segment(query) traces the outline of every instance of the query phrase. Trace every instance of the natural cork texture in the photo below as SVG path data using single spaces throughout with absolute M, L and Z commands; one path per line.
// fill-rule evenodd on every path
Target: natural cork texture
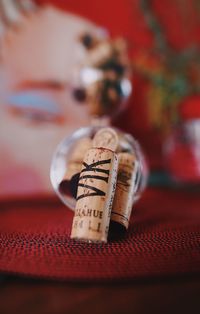
M 93 241 L 107 242 L 108 231 L 109 227 L 112 206 L 115 190 L 117 177 L 118 161 L 117 155 L 109 149 L 105 148 L 91 148 L 86 153 L 80 175 L 78 186 L 77 199 L 71 234 L 71 238 L 92 242 Z
M 118 168 L 117 181 L 115 193 L 112 210 L 111 215 L 111 220 L 116 222 L 122 225 L 127 229 L 129 224 L 129 221 L 132 209 L 133 202 L 133 198 L 135 187 L 135 183 L 137 168 L 137 163 L 135 155 L 131 153 L 118 153 Z
M 107 127 L 109 128 L 103 128 L 98 131 L 95 136 L 92 143 L 93 145 L 93 147 L 105 148 L 109 149 L 113 151 L 116 151 L 117 147 L 118 147 L 119 139 L 117 134 L 115 130 L 111 128 Z
M 73 176 L 81 171 L 83 159 L 86 152 L 86 151 L 92 147 L 92 141 L 89 137 L 87 138 L 83 138 L 79 140 L 73 150 L 72 149 L 71 155 L 69 158 L 69 163 L 68 161 L 67 169 L 63 178 L 63 180 L 70 180 Z

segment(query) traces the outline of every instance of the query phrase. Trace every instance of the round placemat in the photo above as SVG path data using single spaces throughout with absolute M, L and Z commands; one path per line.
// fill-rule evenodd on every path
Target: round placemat
M 183 274 L 195 274 L 200 272 L 200 225 L 199 221 L 200 213 L 200 201 L 198 193 L 192 192 L 165 190 L 151 188 L 146 191 L 143 197 L 135 207 L 132 215 L 129 230 L 124 238 L 111 240 L 106 244 L 91 244 L 76 242 L 69 238 L 72 223 L 73 213 L 56 200 L 34 200 L 1 202 L 0 219 L 0 272 L 5 273 L 18 274 L 46 278 L 75 281 L 116 280 L 129 280 L 147 277 L 167 276 Z

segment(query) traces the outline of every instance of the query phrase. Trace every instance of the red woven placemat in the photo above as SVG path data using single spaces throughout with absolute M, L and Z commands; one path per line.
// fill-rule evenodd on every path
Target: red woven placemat
M 143 278 L 149 276 L 164 276 L 187 273 L 188 274 L 200 272 L 200 200 L 198 194 L 194 192 L 148 189 L 141 200 L 135 207 L 132 217 L 129 231 L 124 239 L 117 241 L 112 241 L 107 244 L 85 244 L 72 241 L 69 237 L 73 213 L 56 201 L 34 201 L 1 203 L 0 218 L 0 271 L 3 272 L 67 280 L 115 280 Z

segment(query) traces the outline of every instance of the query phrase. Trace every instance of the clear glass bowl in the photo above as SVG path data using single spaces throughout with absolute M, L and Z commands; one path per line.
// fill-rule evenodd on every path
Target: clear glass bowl
M 69 136 L 64 139 L 58 146 L 53 156 L 50 172 L 50 178 L 54 189 L 58 196 L 63 202 L 66 206 L 73 210 L 75 209 L 76 200 L 73 191 L 73 184 L 76 184 L 76 182 L 69 183 L 64 192 L 60 189 L 60 185 L 69 166 L 70 159 L 72 152 L 80 140 L 85 138 L 93 138 L 95 134 L 101 127 L 93 126 L 85 127 L 79 129 Z M 134 152 L 138 163 L 135 188 L 133 200 L 133 203 L 137 201 L 145 188 L 147 183 L 148 173 L 148 169 L 146 161 L 144 155 L 140 146 L 138 142 L 129 134 L 127 134 L 117 129 L 114 130 L 118 133 L 119 139 L 119 146 L 122 151 L 126 151 L 128 150 Z

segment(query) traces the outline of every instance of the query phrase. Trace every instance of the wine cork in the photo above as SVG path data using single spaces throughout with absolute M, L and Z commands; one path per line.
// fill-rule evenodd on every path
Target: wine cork
M 133 148 L 127 139 L 125 138 L 124 133 L 118 132 L 119 142 L 116 152 L 118 153 L 125 152 L 129 153 L 133 153 Z
M 100 79 L 97 81 L 91 84 L 87 87 L 87 101 L 89 113 L 93 116 L 98 116 L 100 117 L 113 115 L 120 107 L 122 100 L 121 88 L 120 84 L 117 79 L 114 79 L 115 74 L 116 75 L 115 71 L 109 70 L 105 71 L 107 72 L 104 71 L 104 79 Z
M 100 43 L 93 48 L 95 49 L 91 49 L 88 55 L 88 58 L 85 59 L 85 64 L 89 66 L 95 66 L 97 67 L 102 64 L 106 60 L 111 58 L 113 53 L 113 48 L 111 42 L 110 42 L 108 40 L 104 41 L 98 42 Z
M 76 205 L 71 234 L 71 238 L 93 242 L 91 241 L 107 242 L 108 231 L 112 206 L 116 184 L 117 176 L 118 159 L 116 154 L 112 151 L 106 148 L 92 148 L 87 151 L 84 160 L 83 165 L 79 179 Z
M 105 111 L 100 100 L 102 87 L 102 82 L 103 81 L 99 80 L 95 82 L 94 82 L 87 87 L 87 102 L 89 113 L 91 116 L 98 117 L 103 116 Z
M 127 230 L 129 223 L 129 221 L 132 209 L 133 202 L 133 198 L 135 187 L 135 182 L 137 170 L 137 162 L 136 158 L 134 154 L 125 152 L 126 153 L 118 153 L 118 170 L 117 181 L 111 216 L 111 220 L 116 222 L 124 226 Z
M 70 180 L 73 176 L 81 171 L 83 159 L 85 154 L 88 149 L 92 147 L 92 141 L 88 136 L 87 138 L 83 138 L 78 141 L 77 141 L 76 145 L 73 150 L 72 149 L 71 155 L 69 158 L 69 163 L 68 161 L 67 169 L 63 178 L 63 180 Z
M 103 128 L 98 131 L 94 137 L 92 143 L 93 147 L 98 147 L 105 148 L 109 149 L 113 151 L 116 151 L 117 148 L 119 143 L 119 139 L 117 134 L 115 130 L 113 128 L 109 128 Z

